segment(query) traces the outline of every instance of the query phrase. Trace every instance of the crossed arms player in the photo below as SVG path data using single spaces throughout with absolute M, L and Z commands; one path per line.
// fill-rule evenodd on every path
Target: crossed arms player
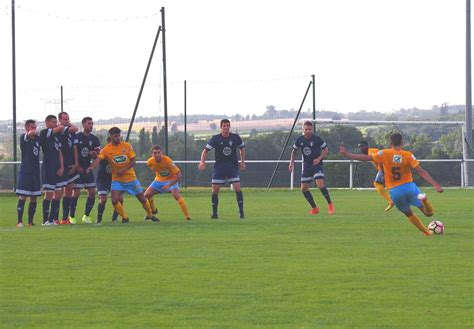
M 402 149 L 403 143 L 402 135 L 399 133 L 395 133 L 390 136 L 391 145 L 391 149 L 383 149 L 376 153 L 370 155 L 349 153 L 344 146 L 340 146 L 340 153 L 345 157 L 353 160 L 366 161 L 372 161 L 377 164 L 381 164 L 384 172 L 385 182 L 390 191 L 390 195 L 395 205 L 410 221 L 414 225 L 427 236 L 431 235 L 430 231 L 428 230 L 417 215 L 412 212 L 410 206 L 417 206 L 425 216 L 430 217 L 434 214 L 432 205 L 428 200 L 426 194 L 422 193 L 413 181 L 411 169 L 414 169 L 422 178 L 433 186 L 437 192 L 442 193 L 443 189 L 419 163 L 413 153 Z

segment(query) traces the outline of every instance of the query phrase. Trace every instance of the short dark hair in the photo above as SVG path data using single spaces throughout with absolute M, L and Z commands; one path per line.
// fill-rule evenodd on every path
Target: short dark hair
M 36 122 L 36 121 L 32 119 L 28 119 L 27 121 L 26 119 L 25 126 L 29 125 L 37 123 Z
M 401 134 L 399 133 L 395 133 L 390 136 L 391 145 L 392 144 L 394 146 L 401 146 L 402 144 L 403 139 Z
M 362 141 L 360 141 L 358 145 L 358 147 L 364 146 L 368 146 L 368 142 L 364 140 Z
M 64 115 L 68 115 L 69 117 L 69 114 L 67 112 L 63 111 L 59 113 L 58 114 L 58 118 L 60 118 Z
M 94 120 L 90 117 L 84 117 L 81 122 L 83 123 L 81 124 L 84 124 L 88 121 L 92 121 Z
M 110 136 L 111 135 L 120 134 L 121 132 L 121 130 L 117 127 L 113 127 L 111 128 L 110 128 L 108 132 Z
M 151 148 L 151 152 L 152 154 L 154 150 L 161 150 L 161 147 L 158 145 L 153 145 Z
M 50 115 L 52 114 L 48 115 L 45 119 L 45 121 L 50 121 L 51 120 L 56 119 L 58 118 L 54 115 Z
M 220 122 L 220 127 L 224 126 L 222 125 L 225 124 L 230 124 L 230 120 L 226 119 L 222 119 Z
M 304 126 L 311 126 L 312 127 L 313 126 L 313 122 L 308 120 L 304 122 Z

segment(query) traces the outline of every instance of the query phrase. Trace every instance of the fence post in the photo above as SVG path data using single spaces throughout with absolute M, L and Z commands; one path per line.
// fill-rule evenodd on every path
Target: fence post
M 351 190 L 353 187 L 353 162 L 351 159 L 350 164 L 350 173 L 349 186 Z
M 294 187 L 294 167 L 290 174 L 290 191 L 292 191 Z
M 461 163 L 461 167 L 460 165 L 461 171 L 461 188 L 464 188 L 465 187 L 464 180 L 464 173 L 465 175 L 464 166 L 464 161 L 462 158 Z

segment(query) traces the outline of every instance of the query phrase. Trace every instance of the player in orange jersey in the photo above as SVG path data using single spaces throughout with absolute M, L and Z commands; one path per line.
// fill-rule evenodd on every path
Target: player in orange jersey
M 153 195 L 160 193 L 171 193 L 172 195 L 178 203 L 182 212 L 187 220 L 191 219 L 185 200 L 179 193 L 179 185 L 178 183 L 182 176 L 180 169 L 174 164 L 171 158 L 163 154 L 160 146 L 156 145 L 152 147 L 152 156 L 148 159 L 147 164 L 150 169 L 155 172 L 156 175 L 154 180 L 150 185 L 145 192 L 145 197 L 149 200 L 153 213 L 157 213 L 153 200 Z
M 370 155 L 349 153 L 344 146 L 339 147 L 341 155 L 353 160 L 368 161 L 372 161 L 377 164 L 381 164 L 384 171 L 384 175 L 386 187 L 390 190 L 390 195 L 396 207 L 407 216 L 411 223 L 414 225 L 427 236 L 431 235 L 430 231 L 427 229 L 417 215 L 412 212 L 410 206 L 416 206 L 428 217 L 433 216 L 433 208 L 431 204 L 424 193 L 421 193 L 418 187 L 413 181 L 411 169 L 415 169 L 418 174 L 435 188 L 437 192 L 442 193 L 443 189 L 419 163 L 413 153 L 402 149 L 403 141 L 401 133 L 395 133 L 390 136 L 391 144 L 391 149 L 384 149 Z
M 388 211 L 393 208 L 394 204 L 389 195 L 389 194 L 385 188 L 385 183 L 383 169 L 381 165 L 373 162 L 372 163 L 378 171 L 374 180 L 373 185 L 377 191 L 388 203 L 384 211 Z M 375 148 L 369 148 L 367 141 L 360 141 L 358 145 L 359 150 L 364 154 L 369 155 L 379 152 L 379 149 Z
M 136 197 L 141 203 L 147 214 L 145 219 L 155 222 L 159 222 L 159 219 L 153 216 L 149 202 L 145 197 L 140 183 L 137 179 L 134 168 L 136 155 L 132 147 L 129 143 L 122 141 L 120 135 L 121 131 L 118 127 L 114 127 L 109 130 L 110 143 L 105 146 L 87 170 L 89 172 L 97 166 L 98 166 L 101 160 L 107 160 L 112 169 L 112 175 L 111 196 L 113 205 L 115 210 L 122 218 L 122 223 L 128 223 L 129 219 L 128 215 L 125 211 L 123 205 L 120 201 L 122 200 L 122 194 L 126 192 Z

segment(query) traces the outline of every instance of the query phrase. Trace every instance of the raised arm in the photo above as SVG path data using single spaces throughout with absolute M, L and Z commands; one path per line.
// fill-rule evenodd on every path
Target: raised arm
M 357 154 L 348 152 L 345 146 L 340 146 L 340 151 L 339 151 L 342 156 L 352 160 L 356 160 L 368 162 L 373 161 L 371 157 L 369 155 L 361 154 Z

